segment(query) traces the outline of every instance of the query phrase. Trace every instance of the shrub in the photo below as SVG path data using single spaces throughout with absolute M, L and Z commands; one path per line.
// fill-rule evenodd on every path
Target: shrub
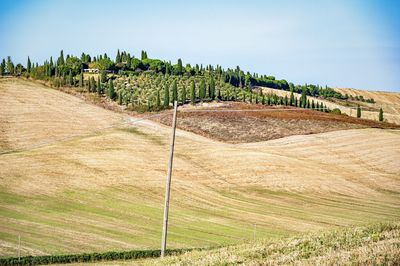
M 331 112 L 331 113 L 335 114 L 339 114 L 340 115 L 341 114 L 341 110 L 337 108 L 335 108 L 329 112 Z
M 18 257 L 0 258 L 0 265 L 8 266 L 15 265 L 38 265 L 66 263 L 85 262 L 107 261 L 114 260 L 122 260 L 137 259 L 155 257 L 159 257 L 161 253 L 160 250 L 135 250 L 131 251 L 114 252 L 116 251 L 100 253 L 84 253 L 80 254 L 60 255 L 36 256 L 27 256 L 19 258 Z M 190 249 L 178 249 L 174 250 L 167 250 L 166 254 L 179 254 L 192 250 Z

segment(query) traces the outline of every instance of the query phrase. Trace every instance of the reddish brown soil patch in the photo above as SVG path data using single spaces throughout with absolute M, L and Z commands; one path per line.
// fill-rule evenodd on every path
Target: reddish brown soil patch
M 371 127 L 382 128 L 400 128 L 400 126 L 352 117 L 290 107 L 282 107 L 244 104 L 242 103 L 230 103 L 224 106 L 208 108 L 183 108 L 178 114 L 177 127 L 184 130 L 188 131 L 221 141 L 232 143 L 255 142 L 270 140 L 293 135 L 302 135 L 349 129 L 355 129 Z M 154 119 L 154 120 L 167 125 L 171 124 L 171 116 L 162 116 Z

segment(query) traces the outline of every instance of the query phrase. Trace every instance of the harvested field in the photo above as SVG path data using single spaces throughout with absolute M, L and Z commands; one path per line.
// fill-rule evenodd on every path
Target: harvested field
M 21 255 L 74 253 L 153 248 L 159 248 L 162 224 L 165 184 L 170 132 L 170 127 L 147 120 L 115 127 L 114 123 L 138 118 L 112 112 L 87 103 L 76 97 L 29 82 L 18 80 L 0 80 L 0 110 L 1 140 L 8 145 L 1 150 L 17 149 L 0 156 L 0 256 L 16 256 L 18 252 L 18 236 L 21 235 Z M 254 224 L 257 224 L 257 237 L 270 239 L 323 229 L 400 219 L 400 130 L 366 128 L 287 137 L 265 142 L 232 144 L 217 141 L 178 129 L 172 179 L 168 248 L 190 248 L 242 243 L 253 238 Z M 171 111 L 161 114 L 171 118 Z M 65 138 L 79 133 L 79 137 Z M 208 104 L 203 108 L 215 108 Z M 49 142 L 37 148 L 37 144 Z M 216 104 L 222 108 L 226 104 Z M 186 110 L 193 110 L 189 105 Z
M 81 99 L 29 81 L 18 79 L 2 79 L 0 83 L 0 151 L 4 152 L 8 150 L 25 148 L 34 145 L 41 145 L 57 140 L 87 133 L 92 133 L 97 130 L 102 130 L 115 124 L 120 123 L 122 118 L 117 114 L 109 112 L 100 107 L 90 105 Z M 32 88 L 37 88 L 40 93 L 32 93 Z
M 312 110 L 308 110 L 297 108 L 255 105 L 231 102 L 232 103 L 211 104 L 207 104 L 198 108 L 185 107 L 179 110 L 177 124 L 178 128 L 188 131 L 210 138 L 230 143 L 240 143 L 265 141 L 295 135 L 304 135 L 349 129 L 358 129 L 370 127 L 379 128 L 400 128 L 400 126 L 370 120 L 360 119 L 343 115 L 336 115 Z M 155 121 L 160 122 L 166 125 L 170 125 L 171 121 L 170 117 L 162 116 L 154 119 Z
M 391 114 L 400 115 L 400 93 L 396 92 L 373 91 L 369 91 L 361 90 L 346 88 L 335 88 L 335 90 L 343 94 L 347 94 L 355 97 L 356 96 L 363 96 L 365 100 L 366 99 L 373 98 L 377 104 L 374 104 L 378 107 L 382 107 L 386 112 Z

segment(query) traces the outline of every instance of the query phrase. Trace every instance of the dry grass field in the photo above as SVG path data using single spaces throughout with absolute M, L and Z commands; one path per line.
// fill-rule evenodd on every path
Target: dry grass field
M 400 115 L 400 93 L 391 92 L 377 91 L 368 91 L 346 88 L 336 88 L 335 90 L 343 94 L 343 95 L 346 94 L 354 96 L 363 96 L 365 100 L 366 99 L 373 98 L 376 102 L 375 106 L 382 107 L 387 113 L 396 115 Z
M 144 248 L 158 248 L 160 244 L 166 169 L 170 128 L 158 123 L 108 111 L 86 103 L 79 98 L 26 81 L 8 79 L 0 81 L 0 220 L 0 256 L 17 256 L 19 234 L 23 255 L 90 252 Z M 389 220 L 400 220 L 400 131 L 391 129 L 357 128 L 309 135 L 296 135 L 264 142 L 231 144 L 222 142 L 182 130 L 177 131 L 171 198 L 169 247 L 201 247 L 240 243 L 252 239 L 254 224 L 257 224 L 257 237 L 269 239 L 328 228 L 333 228 Z M 161 115 L 171 117 L 171 112 L 166 112 Z

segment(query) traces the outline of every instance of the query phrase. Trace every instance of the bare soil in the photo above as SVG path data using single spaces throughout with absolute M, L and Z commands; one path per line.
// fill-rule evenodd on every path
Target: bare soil
M 178 113 L 177 127 L 200 135 L 220 141 L 231 143 L 244 143 L 265 141 L 295 135 L 304 135 L 349 129 L 358 129 L 371 127 L 376 128 L 400 128 L 400 126 L 392 124 L 379 122 L 371 120 L 359 119 L 343 115 L 338 115 L 311 110 L 302 109 L 290 107 L 284 107 L 244 104 L 246 103 L 228 102 L 230 103 L 201 106 L 194 108 L 186 107 L 181 109 Z M 154 120 L 166 125 L 171 125 L 171 116 L 161 116 L 154 118 Z

